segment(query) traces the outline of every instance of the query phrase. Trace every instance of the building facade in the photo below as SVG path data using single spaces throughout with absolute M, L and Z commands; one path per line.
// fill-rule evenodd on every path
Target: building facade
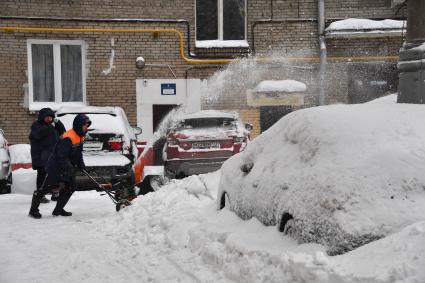
M 64 105 L 120 106 L 125 110 L 132 126 L 136 126 L 139 119 L 136 84 L 138 80 L 202 79 L 199 96 L 201 109 L 237 110 L 243 121 L 254 124 L 254 136 L 262 132 L 283 115 L 294 109 L 322 104 L 363 102 L 397 88 L 397 73 L 395 67 L 399 50 L 403 42 L 403 27 L 397 31 L 346 30 L 340 33 L 325 30 L 333 22 L 349 18 L 375 19 L 403 19 L 405 11 L 403 7 L 390 0 L 367 1 L 309 0 L 161 0 L 154 1 L 135 0 L 58 0 L 2 0 L 0 4 L 0 128 L 4 129 L 10 143 L 28 143 L 29 128 L 36 117 L 37 110 L 47 105 L 55 108 Z M 272 106 L 249 106 L 247 100 L 247 91 L 254 89 L 262 80 L 297 80 L 306 84 L 307 88 L 301 104 Z M 136 59 L 142 57 L 146 60 L 144 67 L 136 66 Z M 152 114 L 161 117 L 166 113 L 165 107 L 156 107 L 163 112 Z

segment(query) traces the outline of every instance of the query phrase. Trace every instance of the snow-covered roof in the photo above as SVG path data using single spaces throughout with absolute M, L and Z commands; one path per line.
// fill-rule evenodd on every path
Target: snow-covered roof
M 192 119 L 211 118 L 224 118 L 235 119 L 238 117 L 236 112 L 227 112 L 215 110 L 202 110 L 197 112 L 184 114 L 180 115 L 179 118 L 181 120 Z
M 306 91 L 307 87 L 304 83 L 294 80 L 266 80 L 261 82 L 255 87 L 254 92 L 302 92 Z
M 328 36 L 365 36 L 370 35 L 368 36 L 388 35 L 386 34 L 396 35 L 401 34 L 402 30 L 406 28 L 406 21 L 398 20 L 387 19 L 383 20 L 375 20 L 356 18 L 352 18 L 333 22 L 327 27 L 325 31 Z

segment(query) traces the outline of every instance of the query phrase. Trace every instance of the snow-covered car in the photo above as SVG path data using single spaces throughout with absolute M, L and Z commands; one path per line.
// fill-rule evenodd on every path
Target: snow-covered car
M 101 181 L 106 180 L 113 183 L 119 181 L 124 182 L 129 190 L 133 190 L 134 186 L 134 181 L 132 167 L 137 157 L 136 135 L 141 133 L 141 128 L 131 128 L 123 108 L 117 107 L 97 107 L 89 106 L 87 107 L 62 107 L 56 113 L 57 117 L 61 120 L 67 130 L 72 128 L 73 119 L 77 114 L 82 113 L 86 114 L 92 122 L 85 140 L 83 147 L 83 157 L 87 170 L 92 173 L 93 177 L 97 178 Z M 96 185 L 91 182 L 86 176 L 79 174 L 77 177 L 77 183 L 81 188 L 88 189 L 95 189 Z
M 0 192 L 1 194 L 6 193 L 10 193 L 11 191 L 12 176 L 11 163 L 11 159 L 7 141 L 4 135 L 4 131 L 0 129 L 0 184 Z
M 219 169 L 228 158 L 244 150 L 250 139 L 251 124 L 243 124 L 236 112 L 227 112 L 212 110 L 204 110 L 189 114 L 182 113 L 182 109 L 177 109 L 166 116 L 155 134 L 154 141 L 148 144 L 134 166 L 135 181 L 140 187 L 143 194 L 152 190 L 152 180 L 156 181 L 164 175 L 169 178 L 180 178 L 191 175 L 211 172 Z
M 242 153 L 231 158 L 223 164 L 217 199 L 218 209 L 227 207 L 243 219 L 255 217 L 266 225 L 276 225 L 278 229 L 296 239 L 301 243 L 314 242 L 325 245 L 330 255 L 345 253 L 360 246 L 395 232 L 410 224 L 425 220 L 425 126 L 422 122 L 425 118 L 424 105 L 397 104 L 393 95 L 364 104 L 354 105 L 337 105 L 299 110 L 284 117 L 268 130 L 252 141 Z
M 196 174 L 206 173 L 218 170 L 221 166 L 228 158 L 244 150 L 249 140 L 249 126 L 244 127 L 235 112 L 225 112 L 210 110 L 205 110 L 194 113 L 182 115 L 176 121 L 168 130 L 165 144 L 163 152 L 164 168 L 165 175 L 170 178 L 180 178 L 191 175 Z

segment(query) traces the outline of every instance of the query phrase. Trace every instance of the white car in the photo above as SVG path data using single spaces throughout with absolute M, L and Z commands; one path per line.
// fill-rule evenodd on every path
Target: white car
M 93 176 L 97 178 L 101 181 L 105 180 L 112 182 L 121 181 L 126 183 L 129 190 L 134 189 L 134 180 L 132 167 L 137 157 L 137 144 L 136 135 L 141 133 L 141 128 L 131 128 L 123 108 L 117 107 L 97 107 L 90 106 L 86 107 L 64 107 L 59 109 L 56 114 L 67 130 L 72 128 L 74 117 L 78 114 L 82 113 L 88 116 L 92 122 L 85 140 L 83 147 L 83 157 L 87 170 L 93 172 Z M 77 185 L 86 189 L 95 189 L 96 187 L 89 179 L 80 174 L 77 178 Z
M 223 164 L 217 199 L 218 208 L 228 207 L 243 219 L 255 217 L 266 225 L 276 225 L 279 230 L 302 242 L 315 242 L 325 245 L 330 255 L 343 253 L 400 230 L 405 226 L 425 220 L 425 123 L 425 112 L 422 105 L 396 104 L 391 97 L 360 105 L 337 105 L 299 110 L 285 116 L 272 127 L 252 141 L 243 152 L 232 157 Z
M 11 163 L 11 159 L 7 141 L 4 135 L 4 131 L 0 129 L 0 192 L 1 194 L 6 193 L 10 193 L 11 191 L 12 176 Z

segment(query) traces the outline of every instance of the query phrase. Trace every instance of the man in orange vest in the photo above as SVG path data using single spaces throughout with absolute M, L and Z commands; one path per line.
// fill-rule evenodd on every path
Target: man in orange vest
M 42 217 L 38 209 L 39 206 L 42 199 L 56 184 L 60 183 L 62 184 L 55 208 L 51 214 L 55 216 L 70 216 L 73 214 L 64 210 L 64 208 L 76 188 L 75 173 L 75 169 L 84 170 L 85 166 L 82 153 L 84 138 L 91 123 L 90 119 L 85 114 L 78 114 L 74 119 L 73 124 L 73 128 L 65 132 L 57 144 L 53 151 L 52 156 L 49 160 L 46 165 L 47 178 L 45 183 L 41 188 L 36 190 L 33 195 L 29 216 L 38 219 Z

